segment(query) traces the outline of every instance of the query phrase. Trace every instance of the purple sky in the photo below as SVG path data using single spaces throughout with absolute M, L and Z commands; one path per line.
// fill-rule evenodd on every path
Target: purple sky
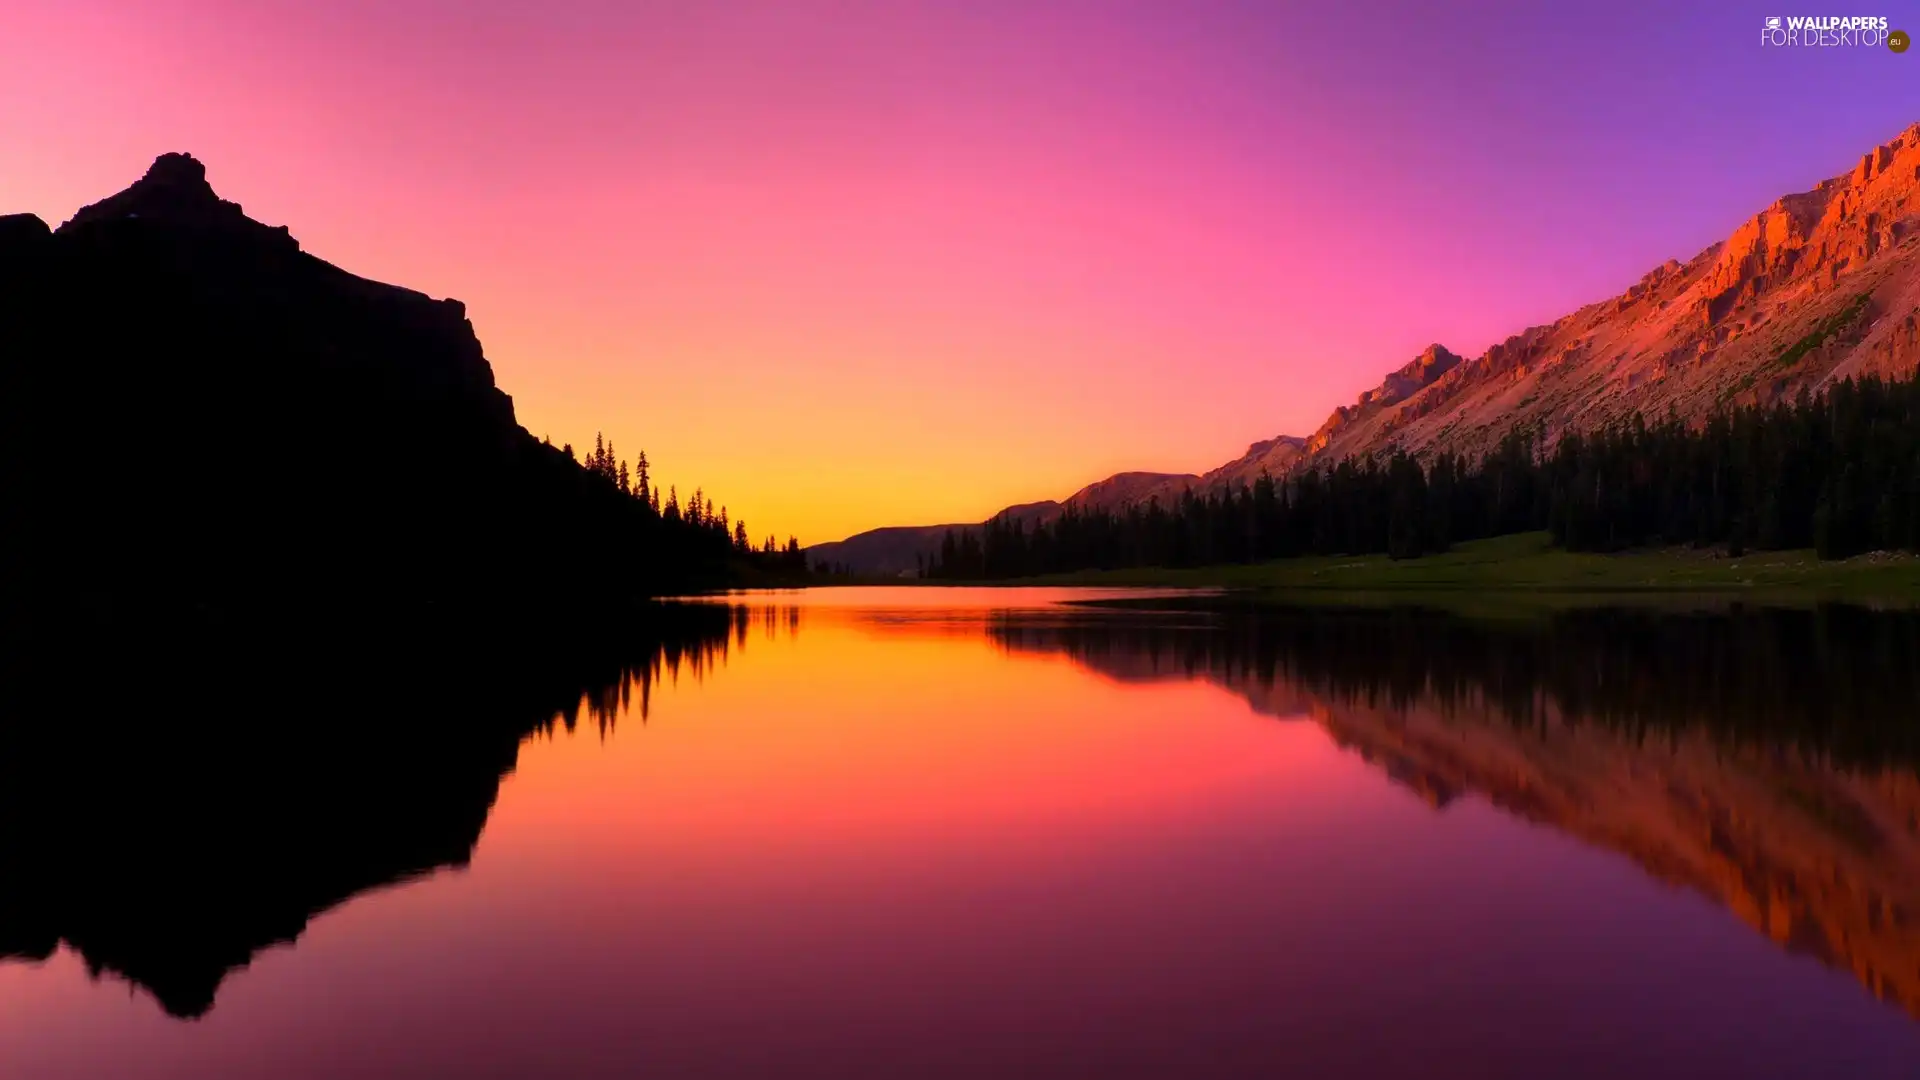
M 628 455 L 644 446 L 666 477 L 723 493 L 751 523 L 815 541 L 886 523 L 976 519 L 1007 503 L 1059 496 L 1120 468 L 1204 470 L 1277 433 L 1303 433 L 1434 340 L 1466 353 L 1621 290 L 1664 259 L 1694 255 L 1781 194 L 1806 189 L 1920 118 L 1920 50 L 1763 48 L 1763 19 L 1797 13 L 1769 4 L 1124 3 L 545 0 L 8 0 L 0 59 L 0 207 L 57 219 L 129 182 L 160 151 L 194 151 L 221 192 L 349 269 L 466 301 L 501 378 L 532 431 L 581 444 L 604 429 Z M 1914 5 L 1863 11 L 1920 32 Z

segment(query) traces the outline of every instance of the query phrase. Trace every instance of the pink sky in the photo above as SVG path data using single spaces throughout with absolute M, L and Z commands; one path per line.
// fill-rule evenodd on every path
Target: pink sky
M 626 456 L 645 447 L 663 480 L 705 487 L 754 529 L 818 542 L 877 525 L 978 519 L 1007 503 L 1054 497 L 1120 469 L 1204 470 L 1279 432 L 1301 434 L 1433 340 L 1465 353 L 1621 289 L 1663 258 L 1692 255 L 1778 195 L 1837 172 L 1915 119 L 1916 54 L 1763 50 L 1759 4 L 1644 6 L 1473 5 L 1465 14 L 1410 2 L 1289 8 L 1278 4 L 696 2 L 0 0 L 0 212 L 32 211 L 54 222 L 132 181 L 159 152 L 194 152 L 222 194 L 354 272 L 465 300 L 500 379 L 532 432 L 581 445 L 603 429 Z

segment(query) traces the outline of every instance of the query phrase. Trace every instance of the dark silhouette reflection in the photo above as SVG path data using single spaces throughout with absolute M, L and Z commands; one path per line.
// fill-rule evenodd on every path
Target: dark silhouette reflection
M 703 674 L 745 643 L 750 612 L 720 605 L 658 605 L 615 625 L 482 632 L 458 620 L 420 620 L 267 634 L 244 627 L 131 627 L 7 650 L 0 713 L 0 958 L 45 959 L 64 941 L 96 975 L 108 971 L 146 989 L 175 1017 L 207 1013 L 224 978 L 264 948 L 296 939 L 314 915 L 356 894 L 467 863 L 523 738 L 586 718 L 606 731 L 623 709 L 645 716 L 651 689 L 660 680 Z
M 1852 973 L 1876 995 L 1920 1013 L 1920 615 L 1830 607 L 1811 610 L 1575 610 L 1528 621 L 1488 622 L 1417 610 L 1223 610 L 1204 628 L 1161 625 L 1154 616 L 1088 617 L 1042 625 L 1000 621 L 989 632 L 1010 649 L 1064 653 L 1091 668 L 1125 678 L 1163 671 L 1208 680 L 1247 697 L 1258 710 L 1281 716 L 1310 716 L 1336 739 L 1438 808 L 1471 793 L 1508 812 L 1627 856 L 1651 875 L 1714 899 L 1778 943 Z

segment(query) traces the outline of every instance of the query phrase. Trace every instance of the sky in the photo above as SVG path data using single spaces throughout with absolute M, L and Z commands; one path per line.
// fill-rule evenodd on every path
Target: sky
M 35 212 L 53 223 L 134 181 L 161 152 L 193 152 L 220 193 L 350 271 L 465 301 L 497 376 L 531 432 L 582 447 L 604 431 L 625 458 L 645 448 L 660 480 L 705 490 L 761 535 L 828 541 L 874 526 L 979 520 L 1007 504 L 1055 497 L 1119 470 L 1205 471 L 1275 434 L 1303 434 L 1433 341 L 1470 356 L 1511 334 L 1622 290 L 1662 260 L 1693 256 L 1779 196 L 1840 172 L 1920 118 L 1920 50 L 1766 48 L 1764 17 L 1838 13 L 1754 3 L 1133 2 L 1129 0 L 737 0 L 0 0 L 0 212 Z M 1920 33 L 1920 0 L 1874 0 L 1859 10 Z

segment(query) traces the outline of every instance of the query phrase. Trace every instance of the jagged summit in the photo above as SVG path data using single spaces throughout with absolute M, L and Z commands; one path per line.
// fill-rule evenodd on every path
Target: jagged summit
M 51 234 L 31 215 L 0 219 L 0 472 L 0 509 L 11 526 L 0 556 L 0 594 L 17 610 L 58 610 L 78 596 L 146 611 L 190 603 L 212 610 L 251 605 L 270 613 L 355 602 L 567 605 L 589 591 L 571 570 L 538 554 L 558 519 L 622 529 L 634 520 L 626 500 L 585 487 L 579 467 L 520 427 L 461 304 L 362 278 L 301 250 L 284 229 L 261 224 L 215 192 L 203 163 L 188 154 L 166 154 L 127 188 L 84 208 Z M 113 498 L 101 498 L 96 476 L 114 475 Z
M 120 192 L 80 209 L 59 231 L 63 232 L 112 221 L 161 221 L 171 225 L 203 229 L 253 230 L 264 236 L 280 237 L 282 243 L 292 242 L 285 227 L 272 228 L 247 218 L 240 204 L 222 199 L 208 182 L 205 164 L 188 153 L 173 152 L 159 156 L 140 179 Z
M 1307 442 L 1304 454 L 1294 456 L 1295 463 L 1322 451 L 1344 433 L 1367 428 L 1394 407 L 1420 393 L 1460 367 L 1464 359 L 1436 342 L 1430 345 L 1412 360 L 1387 375 L 1379 387 L 1362 393 L 1353 406 L 1339 406 Z
M 207 194 L 212 194 L 211 186 L 206 182 L 206 166 L 188 152 L 169 152 L 158 157 L 142 178 L 143 183 L 162 185 L 181 188 L 204 188 Z

